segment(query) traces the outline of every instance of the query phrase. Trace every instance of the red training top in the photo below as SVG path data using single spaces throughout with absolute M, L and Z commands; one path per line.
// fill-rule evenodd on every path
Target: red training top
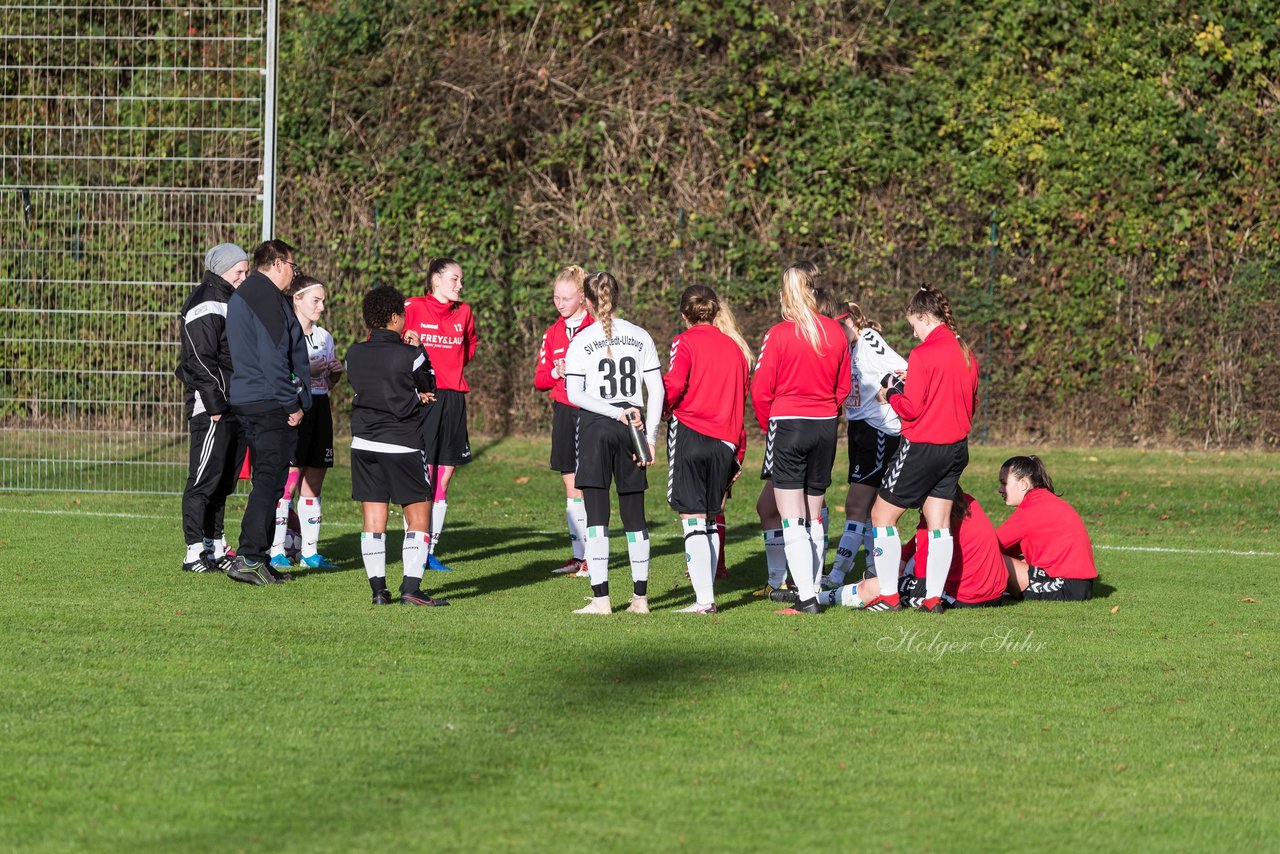
M 405 333 L 412 331 L 418 334 L 435 370 L 438 389 L 465 392 L 470 390 L 462 371 L 474 355 L 478 342 L 474 319 L 469 305 L 463 302 L 442 303 L 431 295 L 408 298 L 405 302 Z
M 1091 542 L 1082 518 L 1069 503 L 1045 488 L 1035 488 L 1028 492 L 1009 518 L 997 530 L 1000 547 L 1007 554 L 1016 557 L 1020 554 L 1030 564 L 1040 568 L 1051 577 L 1078 579 L 1090 579 L 1098 577 Z
M 564 358 L 572 337 L 564 317 L 560 317 L 544 334 L 535 371 L 534 386 L 538 391 L 549 391 L 553 401 L 571 406 L 567 393 L 565 379 L 562 375 L 552 376 L 555 361 Z M 593 320 L 590 314 L 586 313 L 575 330 L 574 334 L 591 324 Z
M 901 419 L 903 437 L 910 441 L 931 444 L 953 444 L 967 438 L 971 425 L 976 401 L 979 372 L 976 356 L 966 365 L 963 352 L 954 334 L 944 325 L 939 325 L 909 354 L 906 379 L 902 391 L 890 390 L 888 403 Z
M 968 603 L 987 602 L 1001 597 L 1008 585 L 1008 571 L 1000 551 L 996 530 L 976 499 L 966 493 L 965 497 L 969 500 L 969 513 L 952 532 L 954 543 L 953 557 L 944 590 L 959 602 Z M 915 576 L 925 578 L 929 535 L 926 525 L 922 518 L 913 541 L 903 545 L 903 559 L 916 555 Z
M 738 463 L 742 463 L 745 453 L 744 411 L 750 373 L 750 364 L 733 339 L 711 324 L 699 324 L 676 336 L 671 345 L 669 369 L 664 378 L 666 414 L 673 415 L 678 422 L 703 435 L 735 444 Z
M 762 342 L 751 388 L 752 399 L 757 421 L 762 431 L 767 431 L 770 418 L 787 417 L 824 418 L 837 417 L 851 389 L 850 351 L 840 324 L 822 315 L 815 315 L 820 334 L 819 349 L 815 351 L 794 321 L 785 320 L 771 328 Z

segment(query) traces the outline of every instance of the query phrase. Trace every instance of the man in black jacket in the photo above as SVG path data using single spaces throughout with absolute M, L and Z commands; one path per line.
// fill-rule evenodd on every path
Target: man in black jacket
M 226 333 L 227 302 L 249 272 L 249 257 L 236 244 L 224 243 L 210 249 L 205 257 L 206 273 L 181 308 L 181 361 L 175 372 L 186 388 L 185 407 L 191 440 L 188 478 L 182 501 L 182 518 L 187 552 L 181 569 L 194 573 L 226 568 L 226 547 L 223 524 L 226 497 L 234 491 L 245 453 L 244 433 L 228 402 L 232 365 Z
M 227 307 L 227 337 L 235 370 L 231 377 L 230 396 L 231 408 L 243 425 L 252 456 L 252 486 L 243 517 L 237 556 L 227 569 L 228 578 L 258 585 L 287 581 L 291 576 L 272 570 L 266 557 L 272 541 L 274 509 L 284 489 L 289 463 L 296 445 L 296 428 L 310 404 L 310 373 L 305 337 L 285 294 L 297 273 L 293 248 L 281 240 L 267 240 L 253 251 L 253 271 L 231 297 Z

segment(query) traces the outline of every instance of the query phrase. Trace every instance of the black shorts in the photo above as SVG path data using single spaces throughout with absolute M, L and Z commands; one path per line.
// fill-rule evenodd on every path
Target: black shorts
M 900 576 L 898 581 L 900 602 L 904 607 L 915 608 L 921 607 L 926 597 L 926 579 L 918 577 L 913 572 Z M 953 596 L 944 592 L 940 598 L 943 604 L 949 608 L 956 607 L 957 603 Z
M 889 462 L 896 454 L 900 443 L 900 436 L 883 433 L 863 420 L 853 420 L 848 422 L 848 447 L 849 467 L 848 482 L 878 488 L 881 483 Z
M 576 468 L 576 437 L 579 408 L 554 401 L 550 460 L 549 465 L 552 470 L 565 474 L 572 474 Z
M 775 489 L 803 489 L 810 496 L 823 495 L 830 485 L 838 430 L 837 418 L 826 419 L 784 418 L 770 419 L 761 474 L 761 479 L 771 480 Z
M 725 442 L 701 434 L 673 418 L 669 425 L 667 447 L 669 468 L 668 472 L 667 501 L 677 513 L 715 516 L 720 512 L 729 486 L 738 468 L 735 452 Z
M 960 477 L 967 466 L 969 458 L 967 439 L 953 444 L 943 445 L 913 442 L 903 438 L 896 454 L 882 480 L 879 492 L 880 497 L 899 507 L 908 508 L 920 508 L 927 497 L 955 499 Z
M 579 410 L 576 449 L 575 488 L 608 488 L 615 479 L 618 495 L 645 491 L 647 487 L 646 471 L 634 463 L 629 430 L 621 421 L 584 410 Z
M 1041 568 L 1029 564 L 1028 569 L 1028 586 L 1023 592 L 1023 599 L 1033 601 L 1086 601 L 1092 599 L 1093 591 L 1093 579 L 1075 579 L 1050 576 Z
M 431 491 L 429 471 L 424 452 L 418 451 L 399 453 L 386 453 L 352 448 L 351 457 L 352 496 L 355 501 L 375 503 L 394 503 L 403 506 L 427 501 Z
M 304 468 L 331 468 L 334 462 L 333 437 L 333 426 L 330 401 L 327 394 L 313 395 L 311 408 L 305 412 L 297 432 L 297 442 L 291 463 L 293 467 Z
M 472 458 L 467 429 L 466 404 L 466 394 L 455 390 L 438 390 L 434 401 L 426 407 L 425 419 L 426 451 L 428 462 L 432 465 L 459 466 L 471 462 Z

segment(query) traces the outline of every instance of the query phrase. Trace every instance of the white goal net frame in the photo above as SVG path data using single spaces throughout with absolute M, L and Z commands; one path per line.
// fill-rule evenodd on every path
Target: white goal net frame
M 169 5 L 157 0 L 135 2 L 21 3 L 0 1 L 0 491 L 177 494 L 185 484 L 188 443 L 181 384 L 174 375 L 179 353 L 178 309 L 201 276 L 204 251 L 221 242 L 235 242 L 246 249 L 272 235 L 274 207 L 276 0 Z

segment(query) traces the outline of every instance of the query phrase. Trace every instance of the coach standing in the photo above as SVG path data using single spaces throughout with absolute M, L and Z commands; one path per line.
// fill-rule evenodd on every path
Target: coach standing
M 176 374 L 186 387 L 185 406 L 190 436 L 189 475 L 182 499 L 182 515 L 186 546 L 183 571 L 198 572 L 226 569 L 223 521 L 225 500 L 234 491 L 245 451 L 244 432 L 230 409 L 228 399 L 232 365 L 225 328 L 228 300 L 249 272 L 250 261 L 244 250 L 234 244 L 224 242 L 206 252 L 204 277 L 181 308 L 181 358 Z
M 231 381 L 231 408 L 244 427 L 252 459 L 252 486 L 242 522 L 238 553 L 226 572 L 233 580 L 259 585 L 283 582 L 291 577 L 273 570 L 265 558 L 272 541 L 275 507 L 284 489 L 289 464 L 296 444 L 296 428 L 310 404 L 310 372 L 305 338 L 285 294 L 298 271 L 292 247 L 280 240 L 267 240 L 253 251 L 253 271 L 229 299 L 227 311 L 227 336 L 235 369 Z

